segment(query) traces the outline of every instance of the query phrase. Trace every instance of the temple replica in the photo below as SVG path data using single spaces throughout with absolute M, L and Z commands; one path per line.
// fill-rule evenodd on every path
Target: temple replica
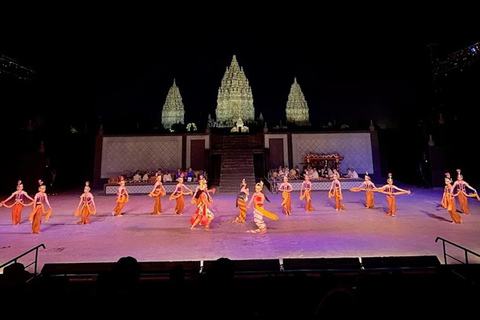
M 286 124 L 294 124 L 298 126 L 310 126 L 309 113 L 309 108 L 303 93 L 298 83 L 296 78 L 295 78 L 290 91 L 288 98 L 286 109 Z
M 180 91 L 174 79 L 173 85 L 169 90 L 163 107 L 162 114 L 162 124 L 165 129 L 171 130 L 174 124 L 184 124 L 185 111 L 181 96 Z
M 198 133 L 196 123 L 185 124 L 185 110 L 179 88 L 174 80 L 165 100 L 162 111 L 162 126 L 168 133 L 153 136 L 117 137 L 100 136 L 98 140 L 97 175 L 94 179 L 104 183 L 113 177 L 138 170 L 151 171 L 161 168 L 171 172 L 181 168 L 189 168 L 206 174 L 210 183 L 214 185 L 222 192 L 237 192 L 240 181 L 245 178 L 251 186 L 260 179 L 264 179 L 267 188 L 271 171 L 282 167 L 303 169 L 308 166 L 331 167 L 343 173 L 348 168 L 355 168 L 357 172 L 369 172 L 370 177 L 380 171 L 377 138 L 375 131 L 367 129 L 361 132 L 328 132 L 316 133 L 300 129 L 311 126 L 309 115 L 309 105 L 295 76 L 285 105 L 285 125 L 278 128 L 274 126 L 270 132 L 260 110 L 255 110 L 253 94 L 248 79 L 234 54 L 230 66 L 227 67 L 218 90 L 215 118 L 209 113 L 205 131 Z M 129 193 L 147 193 L 152 188 L 150 183 L 145 186 L 138 184 L 130 187 Z M 330 188 L 330 181 L 313 181 L 313 190 L 322 190 Z M 115 193 L 118 185 L 105 183 L 105 193 Z M 342 187 L 347 188 L 354 186 L 358 181 L 351 184 L 343 182 Z M 301 181 L 292 183 L 297 190 L 300 186 Z M 295 132 L 289 132 L 288 128 L 296 128 Z M 330 161 L 330 155 L 335 155 L 334 161 Z M 185 130 L 177 130 L 180 126 L 185 126 Z M 167 191 L 175 185 L 170 186 L 166 184 Z M 255 126 L 255 130 L 250 130 L 251 126 Z

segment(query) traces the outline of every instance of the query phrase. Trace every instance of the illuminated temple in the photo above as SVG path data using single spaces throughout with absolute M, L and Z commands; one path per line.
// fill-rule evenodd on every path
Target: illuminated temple
M 239 64 L 234 54 L 230 66 L 227 67 L 218 90 L 217 101 L 217 106 L 215 112 L 215 120 L 209 114 L 208 123 L 209 127 L 226 128 L 236 128 L 239 123 L 247 125 L 257 120 L 264 120 L 260 111 L 258 119 L 255 118 L 256 111 L 254 105 L 254 100 L 251 87 L 243 69 Z M 308 104 L 296 78 L 295 78 L 290 90 L 286 104 L 286 123 L 301 126 L 310 126 Z M 165 129 L 171 129 L 174 124 L 184 124 L 185 112 L 179 88 L 174 82 L 167 95 L 162 112 L 162 124 Z

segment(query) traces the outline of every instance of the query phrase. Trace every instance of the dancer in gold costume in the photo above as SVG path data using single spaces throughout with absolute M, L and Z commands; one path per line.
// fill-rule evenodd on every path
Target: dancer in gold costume
M 24 206 L 28 206 L 33 205 L 34 199 L 29 196 L 27 192 L 23 190 L 23 184 L 20 179 L 17 184 L 16 191 L 12 193 L 9 197 L 0 203 L 0 207 L 2 206 L 7 208 L 11 208 L 11 216 L 13 225 L 18 225 L 21 221 L 21 216 Z M 14 201 L 10 206 L 7 202 L 14 198 Z M 31 200 L 31 202 L 27 204 L 23 201 L 27 199 Z
M 90 216 L 96 214 L 96 207 L 93 194 L 91 193 L 91 189 L 87 180 L 84 187 L 84 191 L 80 197 L 80 201 L 75 211 L 75 217 L 79 216 L 82 218 L 76 224 L 83 225 L 88 225 L 90 222 Z
M 46 186 L 44 185 L 42 180 L 38 180 L 39 184 L 38 192 L 35 194 L 33 202 L 33 208 L 31 213 L 29 219 L 32 223 L 32 234 L 39 234 L 42 220 L 43 214 L 45 214 L 45 221 L 48 221 L 52 212 L 52 208 L 49 202 L 48 197 L 46 193 Z M 45 210 L 45 206 L 48 206 L 49 210 Z
M 120 179 L 119 183 L 119 187 L 117 188 L 116 201 L 116 205 L 112 213 L 113 216 L 122 216 L 122 211 L 124 206 L 129 200 L 129 195 L 125 186 L 125 181 L 123 176 L 121 176 Z
M 247 186 L 246 179 L 244 178 L 241 183 L 239 192 L 238 193 L 236 201 L 236 206 L 239 210 L 239 214 L 238 215 L 231 223 L 245 223 L 246 221 L 247 210 L 246 203 L 248 201 L 249 193 L 249 189 Z
M 161 197 L 165 196 L 166 195 L 166 191 L 164 187 L 162 182 L 161 175 L 156 174 L 156 178 L 155 183 L 152 190 L 148 195 L 149 197 L 153 197 L 154 199 L 154 205 L 152 215 L 160 215 L 162 212 L 162 208 Z
M 300 194 L 300 200 L 306 199 L 305 200 L 305 210 L 306 212 L 311 211 L 315 210 L 314 209 L 311 203 L 312 201 L 311 197 L 312 191 L 312 183 L 309 177 L 306 173 L 304 176 L 304 180 L 301 185 Z
M 372 182 L 368 172 L 366 172 L 364 180 L 360 186 L 351 188 L 349 189 L 352 193 L 353 192 L 365 191 L 365 207 L 368 208 L 374 208 L 374 190 L 376 187 L 374 183 Z
M 395 217 L 397 209 L 396 204 L 396 197 L 397 195 L 406 194 L 410 194 L 411 192 L 410 190 L 406 190 L 393 185 L 393 180 L 392 175 L 390 172 L 388 175 L 387 184 L 379 188 L 375 188 L 374 191 L 377 191 L 386 194 L 386 197 L 388 205 L 388 212 L 385 214 L 388 216 Z

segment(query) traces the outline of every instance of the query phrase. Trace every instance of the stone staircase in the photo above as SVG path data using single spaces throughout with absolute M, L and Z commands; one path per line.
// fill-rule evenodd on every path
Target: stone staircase
M 219 191 L 223 193 L 237 193 L 239 189 L 242 179 L 245 178 L 248 186 L 253 193 L 255 181 L 254 156 L 250 144 L 250 138 L 248 134 L 239 134 L 237 135 L 227 135 L 223 137 L 223 140 L 221 154 L 221 167 Z

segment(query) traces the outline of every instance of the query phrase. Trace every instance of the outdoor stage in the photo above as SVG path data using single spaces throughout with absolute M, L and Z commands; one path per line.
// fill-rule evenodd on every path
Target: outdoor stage
M 174 201 L 168 201 L 168 196 L 162 197 L 163 213 L 158 216 L 150 215 L 154 200 L 146 195 L 131 195 L 130 201 L 125 205 L 123 217 L 115 217 L 110 214 L 115 205 L 115 195 L 105 195 L 103 190 L 93 190 L 98 210 L 89 225 L 78 225 L 74 214 L 82 189 L 57 194 L 49 197 L 53 210 L 50 220 L 41 224 L 41 234 L 32 234 L 28 216 L 32 207 L 25 207 L 20 225 L 12 226 L 10 209 L 0 207 L 0 265 L 41 244 L 46 247 L 38 250 L 39 272 L 46 263 L 114 262 L 124 256 L 133 256 L 140 262 L 195 261 L 210 261 L 224 256 L 233 260 L 268 260 L 320 258 L 356 258 L 422 256 L 437 256 L 440 262 L 444 263 L 442 241 L 435 241 L 440 237 L 480 254 L 480 202 L 474 199 L 469 200 L 471 215 L 462 215 L 464 224 L 452 224 L 447 211 L 439 206 L 443 188 L 423 189 L 402 185 L 398 186 L 412 190 L 412 194 L 397 196 L 397 217 L 385 217 L 386 202 L 384 194 L 375 194 L 376 209 L 366 209 L 364 205 L 364 193 L 344 190 L 345 211 L 334 211 L 333 199 L 328 199 L 326 191 L 313 191 L 314 212 L 304 212 L 304 202 L 299 200 L 298 191 L 292 193 L 292 216 L 283 215 L 281 204 L 281 194 L 273 194 L 265 190 L 270 202 L 265 203 L 266 209 L 278 215 L 278 221 L 265 219 L 269 229 L 266 234 L 249 234 L 244 231 L 254 228 L 251 207 L 248 212 L 247 222 L 243 224 L 230 223 L 238 213 L 235 194 L 214 194 L 212 208 L 215 216 L 209 232 L 200 227 L 190 231 L 190 220 L 194 207 L 187 196 L 184 215 L 173 215 Z M 456 254 L 463 260 L 464 252 L 447 245 L 448 254 Z M 18 261 L 28 265 L 34 260 L 34 255 L 28 255 Z M 478 257 L 469 256 L 469 263 L 479 263 Z

